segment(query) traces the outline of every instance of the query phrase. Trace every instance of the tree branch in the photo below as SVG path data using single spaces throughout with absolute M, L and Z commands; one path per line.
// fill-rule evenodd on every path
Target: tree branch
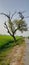
M 10 19 L 10 16 L 4 13 L 0 13 L 0 14 L 4 15 L 8 18 Z
M 6 29 L 7 29 L 9 34 L 12 36 L 12 35 L 9 30 L 7 25 L 5 21 L 4 25 L 5 23 Z
M 12 14 L 11 18 L 11 20 L 16 13 L 16 11 Z
M 15 29 L 14 33 L 18 30 L 18 29 L 19 28 Z

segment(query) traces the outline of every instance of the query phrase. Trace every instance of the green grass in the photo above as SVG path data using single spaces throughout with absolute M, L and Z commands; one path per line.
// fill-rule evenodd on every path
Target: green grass
M 13 38 L 10 36 L 4 35 L 0 35 L 0 49 L 6 47 L 12 46 L 14 42 Z M 21 40 L 22 38 L 23 37 L 16 36 L 16 39 Z
M 10 36 L 2 35 L 0 35 L 0 47 L 7 43 L 8 41 L 12 41 L 14 39 Z
M 23 41 L 24 38 L 20 36 L 21 37 L 17 36 L 16 35 L 16 40 L 17 40 L 15 44 L 13 37 L 6 35 L 0 35 L 0 52 L 3 51 L 8 50 L 6 49 L 11 48 L 15 46 L 16 45 L 21 45 L 22 44 L 24 40 Z
M 20 36 L 21 37 L 17 36 L 16 35 L 17 42 L 15 43 L 13 38 L 11 36 L 5 35 L 0 35 L 0 65 L 3 65 L 3 61 L 7 55 L 7 54 L 11 52 L 13 47 L 17 45 L 21 45 L 23 43 L 24 39 L 24 38 Z M 5 65 L 7 65 L 6 63 Z

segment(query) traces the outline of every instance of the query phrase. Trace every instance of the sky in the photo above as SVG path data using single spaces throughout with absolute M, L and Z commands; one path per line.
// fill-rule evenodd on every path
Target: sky
M 9 10 L 11 15 L 14 11 L 24 11 L 26 12 L 22 14 L 25 16 L 28 16 L 29 14 L 29 0 L 0 0 L 0 13 L 3 12 L 9 14 Z M 4 27 L 4 22 L 8 19 L 4 16 L 0 15 L 0 34 L 7 34 L 7 32 L 5 28 Z M 29 31 L 25 32 L 24 32 L 22 35 L 20 31 L 18 35 L 18 31 L 17 30 L 17 35 L 29 36 Z M 25 20 L 28 25 L 29 28 L 29 18 L 25 18 Z M 15 17 L 16 17 L 16 16 L 15 15 Z

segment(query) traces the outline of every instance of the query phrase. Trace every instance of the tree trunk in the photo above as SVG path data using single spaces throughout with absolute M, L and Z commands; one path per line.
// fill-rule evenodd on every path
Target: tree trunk
M 15 42 L 16 42 L 16 39 L 14 35 L 12 36 Z

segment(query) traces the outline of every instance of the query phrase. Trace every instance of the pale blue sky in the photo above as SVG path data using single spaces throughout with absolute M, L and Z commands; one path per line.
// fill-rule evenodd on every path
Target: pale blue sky
M 29 15 L 29 0 L 0 0 L 0 13 L 3 12 L 7 13 L 8 15 L 9 11 L 12 13 L 16 10 L 19 11 L 25 11 L 23 10 L 27 11 L 24 13 L 24 17 L 25 16 Z M 3 33 L 7 34 L 6 33 L 6 31 L 4 29 L 3 23 L 5 22 L 6 18 L 5 16 L 1 16 L 0 14 L 0 34 Z M 25 19 L 29 27 L 29 18 L 27 19 Z M 29 35 L 29 31 L 25 33 L 24 31 L 23 35 Z M 18 33 L 17 32 L 17 34 L 18 34 Z M 21 34 L 21 33 L 20 32 L 20 34 Z

